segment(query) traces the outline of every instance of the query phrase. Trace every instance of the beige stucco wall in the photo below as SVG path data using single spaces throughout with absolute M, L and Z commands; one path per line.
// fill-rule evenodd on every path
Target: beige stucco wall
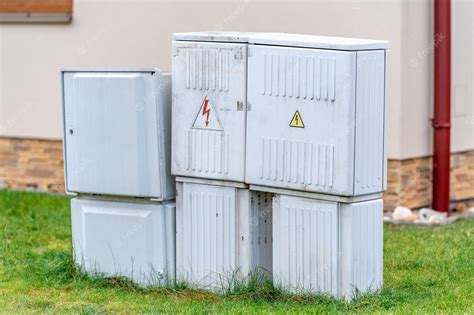
M 403 1 L 402 12 L 401 74 L 402 80 L 401 90 L 400 125 L 399 131 L 401 144 L 398 158 L 410 158 L 430 155 L 432 151 L 432 131 L 430 118 L 433 114 L 433 70 L 432 66 L 434 45 L 443 40 L 443 33 L 434 41 L 433 32 L 432 1 L 426 0 L 416 0 L 414 1 Z M 474 149 L 474 101 L 473 97 L 474 83 L 473 79 L 474 67 L 474 30 L 473 26 L 474 10 L 474 2 L 470 0 L 452 0 L 452 130 L 452 152 L 458 152 Z
M 134 0 L 75 0 L 73 23 L 67 24 L 24 24 L 0 25 L 0 136 L 61 138 L 61 109 L 59 70 L 65 67 L 159 67 L 166 71 L 170 71 L 171 33 L 182 31 L 217 30 L 268 31 L 388 39 L 391 43 L 390 86 L 389 157 L 400 158 L 428 155 L 431 149 L 431 131 L 428 122 L 431 105 L 430 94 L 431 34 L 429 0 L 375 1 L 356 0 L 334 1 L 264 1 L 260 0 L 222 1 L 193 0 L 188 1 Z M 472 59 L 466 71 L 466 60 L 453 68 L 453 83 L 467 87 L 456 94 L 458 99 L 465 99 L 472 118 L 461 118 L 465 123 L 462 128 L 455 125 L 454 131 L 465 135 L 473 132 L 472 105 Z M 468 12 L 455 3 L 454 14 L 463 23 L 471 23 L 469 30 L 455 38 L 456 44 L 470 42 L 470 52 L 464 52 L 463 58 L 472 57 L 472 9 Z M 453 148 L 458 149 L 474 148 L 474 140 L 465 137 L 453 140 Z M 467 0 L 461 6 L 473 7 Z

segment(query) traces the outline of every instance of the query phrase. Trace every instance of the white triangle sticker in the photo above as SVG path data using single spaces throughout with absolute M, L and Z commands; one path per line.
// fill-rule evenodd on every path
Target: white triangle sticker
M 192 128 L 202 129 L 217 130 L 222 130 L 222 127 L 217 117 L 217 112 L 212 104 L 206 96 L 203 101 L 199 111 L 196 117 Z

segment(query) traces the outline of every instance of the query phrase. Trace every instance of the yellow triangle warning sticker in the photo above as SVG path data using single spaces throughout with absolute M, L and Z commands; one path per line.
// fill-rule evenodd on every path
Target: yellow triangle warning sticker
M 303 121 L 299 112 L 300 111 L 296 111 L 291 120 L 289 124 L 290 127 L 303 128 L 305 127 Z

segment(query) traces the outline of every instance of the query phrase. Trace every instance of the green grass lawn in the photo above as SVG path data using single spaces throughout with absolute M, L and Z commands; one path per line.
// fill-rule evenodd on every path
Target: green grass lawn
M 69 202 L 68 197 L 0 190 L 0 313 L 49 312 L 97 313 L 106 312 L 114 313 L 209 312 L 245 313 L 264 312 L 412 312 L 431 312 L 440 311 L 462 313 L 474 313 L 474 220 L 465 220 L 449 226 L 434 228 L 396 226 L 385 226 L 384 255 L 384 288 L 380 293 L 364 296 L 351 303 L 340 302 L 327 297 L 309 296 L 294 296 L 283 293 L 269 286 L 264 288 L 247 288 L 221 295 L 181 288 L 163 289 L 139 289 L 120 279 L 87 278 L 74 268 L 71 255 L 71 236 Z

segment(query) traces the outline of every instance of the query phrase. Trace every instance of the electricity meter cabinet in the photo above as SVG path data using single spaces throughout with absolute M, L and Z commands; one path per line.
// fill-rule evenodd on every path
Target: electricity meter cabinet
M 171 76 L 163 74 L 159 69 L 111 69 L 81 68 L 77 69 L 67 69 L 62 72 L 65 178 L 67 192 L 77 196 L 71 200 L 73 243 L 75 261 L 88 272 L 117 276 L 127 276 L 141 284 L 166 284 L 175 279 L 175 182 L 170 172 Z

